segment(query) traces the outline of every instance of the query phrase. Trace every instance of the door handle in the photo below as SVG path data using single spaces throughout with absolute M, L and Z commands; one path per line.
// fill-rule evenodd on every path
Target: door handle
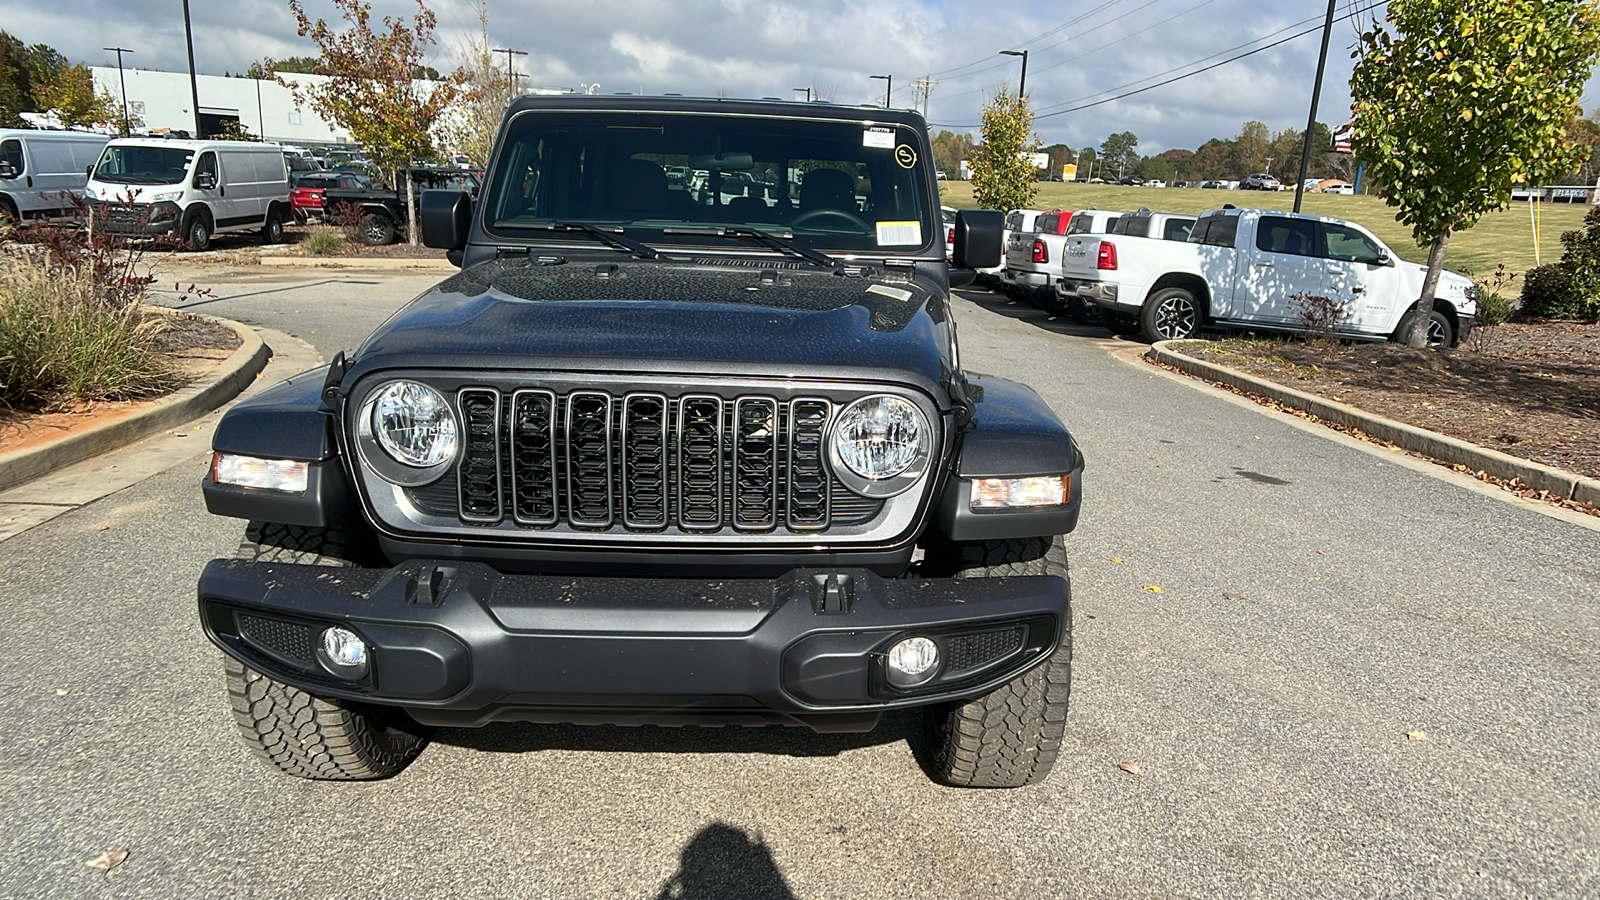
M 1365 292 L 1365 287 L 1355 286 L 1350 289 L 1353 294 L 1357 294 Z
M 225 186 L 219 186 L 219 192 L 220 196 L 225 197 L 226 195 L 226 190 Z
M 1274 267 L 1274 263 L 1270 261 L 1258 261 L 1253 264 L 1258 267 Z
M 33 180 L 30 174 L 29 176 L 26 176 L 26 185 L 31 188 L 33 185 Z

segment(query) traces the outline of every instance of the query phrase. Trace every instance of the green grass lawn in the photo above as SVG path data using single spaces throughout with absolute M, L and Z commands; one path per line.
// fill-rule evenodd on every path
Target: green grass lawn
M 1161 211 L 1197 213 L 1231 203 L 1241 207 L 1292 210 L 1294 192 L 1221 191 L 1192 188 L 1151 188 L 1042 182 L 1032 207 L 1040 210 L 1095 208 L 1130 211 L 1142 206 Z M 1528 204 L 1516 202 L 1510 209 L 1485 216 L 1474 228 L 1453 234 L 1445 263 L 1447 269 L 1487 276 L 1501 262 L 1518 275 L 1536 264 Z M 1352 221 L 1369 229 L 1405 259 L 1425 264 L 1428 250 L 1415 244 L 1409 229 L 1395 220 L 1394 210 L 1377 197 L 1316 194 L 1307 193 L 1304 199 L 1302 212 Z M 1560 233 L 1579 228 L 1588 207 L 1581 203 L 1544 204 L 1540 208 L 1540 261 L 1547 264 L 1561 258 Z M 975 207 L 970 182 L 940 182 L 943 203 L 956 208 Z

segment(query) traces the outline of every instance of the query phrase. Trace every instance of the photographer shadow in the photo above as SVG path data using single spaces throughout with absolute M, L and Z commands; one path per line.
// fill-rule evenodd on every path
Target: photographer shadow
M 723 822 L 715 822 L 698 831 L 685 845 L 681 852 L 679 869 L 663 883 L 655 895 L 655 900 L 796 900 L 765 841 L 759 835 L 751 836 L 741 829 Z

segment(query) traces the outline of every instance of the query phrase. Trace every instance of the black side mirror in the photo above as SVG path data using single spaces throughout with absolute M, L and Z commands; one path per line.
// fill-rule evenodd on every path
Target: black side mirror
M 958 211 L 954 225 L 954 243 L 951 264 L 953 268 L 964 269 L 991 268 L 999 264 L 1002 253 L 1002 238 L 1004 223 L 1004 214 L 998 210 L 968 210 Z
M 0 178 L 10 179 L 17 177 L 17 172 L 13 164 L 8 161 L 0 162 Z
M 216 176 L 210 173 L 200 173 L 195 176 L 195 185 L 198 189 L 205 190 L 211 190 L 215 189 L 217 185 Z
M 429 189 L 421 192 L 420 209 L 419 213 L 423 243 L 426 247 L 458 251 L 465 248 L 470 230 L 473 204 L 470 195 L 464 191 Z

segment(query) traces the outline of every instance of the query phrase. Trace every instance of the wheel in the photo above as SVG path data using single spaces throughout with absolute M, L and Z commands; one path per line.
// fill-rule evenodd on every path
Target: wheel
M 847 222 L 863 233 L 871 230 L 865 221 L 859 217 L 847 211 L 830 208 L 817 208 L 800 214 L 790 221 L 790 226 L 795 227 L 803 225 L 815 220 L 825 218 L 837 218 Z
M 284 224 L 282 214 L 276 208 L 268 212 L 261 234 L 263 244 L 276 244 L 283 242 L 284 230 Z
M 0 236 L 3 236 L 5 232 L 20 226 L 20 219 L 16 207 L 7 199 L 0 198 Z
M 202 253 L 211 247 L 211 226 L 205 215 L 197 213 L 192 215 L 188 225 L 184 230 L 183 238 L 191 250 Z
M 380 564 L 379 552 L 370 532 L 354 523 L 347 522 L 325 527 L 304 526 L 250 521 L 234 558 L 255 562 L 272 562 L 319 566 L 352 567 L 365 563 Z
M 1200 322 L 1200 311 L 1193 294 L 1186 288 L 1168 288 L 1156 292 L 1146 300 L 1141 310 L 1140 318 L 1142 329 L 1146 337 L 1152 341 L 1183 339 L 1193 336 L 1198 330 Z
M 372 246 L 382 246 L 393 242 L 396 232 L 395 224 L 388 216 L 376 213 L 368 214 L 363 220 L 360 233 L 363 243 Z
M 1427 347 L 1450 347 L 1454 345 L 1454 329 L 1447 316 L 1436 309 L 1430 313 L 1426 343 Z M 1390 339 L 1396 342 L 1405 343 L 1409 341 L 1410 332 L 1416 313 L 1413 309 L 1404 315 Z
M 1061 306 L 1065 314 L 1077 324 L 1088 326 L 1095 326 L 1103 324 L 1103 318 L 1098 308 L 1083 300 L 1081 296 L 1074 294 L 1061 298 Z
M 225 661 L 224 672 L 234 716 L 247 744 L 255 754 L 286 774 L 308 779 L 344 781 L 377 779 L 392 776 L 406 767 L 426 746 L 426 739 L 403 712 L 332 699 L 321 698 L 268 677 L 231 658 Z
M 930 774 L 938 781 L 955 787 L 1010 788 L 1041 782 L 1054 764 L 1064 733 L 1070 692 L 1071 650 L 1070 619 L 1064 626 L 1062 641 L 1049 660 L 983 696 L 965 701 L 931 706 L 924 711 Z M 1067 557 L 1060 537 L 1037 538 L 955 544 L 936 549 L 951 553 L 958 578 L 1052 575 L 1068 577 Z

